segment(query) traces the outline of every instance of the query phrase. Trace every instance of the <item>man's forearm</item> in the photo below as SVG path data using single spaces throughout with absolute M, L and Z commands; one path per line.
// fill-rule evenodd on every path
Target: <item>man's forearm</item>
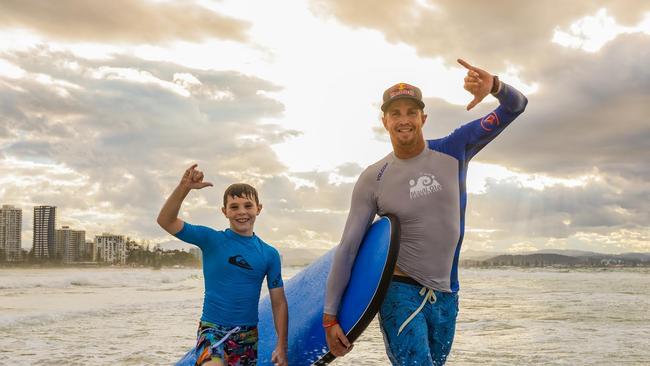
M 528 101 L 526 97 L 520 91 L 509 85 L 502 82 L 497 93 L 493 94 L 494 96 L 499 102 L 501 106 L 510 112 L 513 113 L 519 114 L 523 112 L 526 106 Z
M 166 201 L 161 209 L 157 220 L 158 224 L 165 228 L 175 222 L 178 217 L 181 205 L 183 201 L 190 191 L 190 189 L 181 185 L 178 185 L 171 194 Z

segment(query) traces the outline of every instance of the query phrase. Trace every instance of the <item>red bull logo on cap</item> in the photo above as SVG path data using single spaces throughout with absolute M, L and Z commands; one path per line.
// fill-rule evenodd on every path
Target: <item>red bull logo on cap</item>
M 406 83 L 398 83 L 385 90 L 383 94 L 383 103 L 381 108 L 384 113 L 388 105 L 392 100 L 400 98 L 409 98 L 417 102 L 418 106 L 422 109 L 424 108 L 424 104 L 422 101 L 422 94 L 419 88 L 413 86 Z
M 409 95 L 415 97 L 415 92 L 411 86 L 407 84 L 403 83 L 400 83 L 397 89 L 390 92 L 390 98 L 392 98 L 399 95 Z

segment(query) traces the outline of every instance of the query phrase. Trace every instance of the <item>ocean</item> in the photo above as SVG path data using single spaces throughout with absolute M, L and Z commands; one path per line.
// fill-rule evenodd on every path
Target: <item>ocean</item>
M 172 365 L 194 344 L 197 321 L 200 316 L 203 286 L 201 270 L 192 269 L 68 268 L 64 269 L 0 269 L 0 365 Z M 563 270 L 559 269 L 461 269 L 460 310 L 455 341 L 447 365 L 650 365 L 650 269 Z M 348 356 L 335 361 L 332 365 L 388 365 L 381 335 L 376 319 L 355 344 L 355 348 Z M 285 280 L 294 275 L 300 268 L 285 268 Z

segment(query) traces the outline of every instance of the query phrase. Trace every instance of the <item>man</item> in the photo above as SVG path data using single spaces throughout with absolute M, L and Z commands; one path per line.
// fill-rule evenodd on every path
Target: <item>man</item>
M 353 190 L 351 206 L 341 241 L 336 253 L 328 280 L 323 322 L 330 351 L 336 356 L 343 356 L 353 348 L 335 319 L 341 298 L 349 279 L 350 271 L 363 235 L 377 214 L 391 213 L 397 215 L 401 224 L 400 250 L 392 282 L 379 312 L 381 329 L 383 333 L 388 356 L 393 365 L 443 365 L 450 351 L 455 331 L 459 287 L 457 273 L 458 259 L 464 232 L 464 216 L 466 204 L 465 176 L 470 159 L 492 140 L 526 108 L 527 100 L 521 93 L 489 73 L 460 60 L 457 61 L 468 70 L 463 87 L 475 97 L 466 108 L 471 109 L 491 93 L 501 104 L 488 115 L 462 126 L 444 138 L 425 141 L 421 130 L 427 119 L 420 89 L 404 83 L 396 84 L 383 93 L 382 122 L 390 136 L 393 152 L 369 167 L 361 174 Z

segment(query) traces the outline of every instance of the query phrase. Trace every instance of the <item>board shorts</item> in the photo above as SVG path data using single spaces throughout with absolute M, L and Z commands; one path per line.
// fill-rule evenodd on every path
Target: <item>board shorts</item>
M 388 357 L 394 366 L 417 365 L 444 365 L 450 352 L 453 341 L 458 311 L 458 294 L 433 290 L 421 285 L 411 278 L 402 276 L 394 276 L 379 312 L 380 318 L 380 325 Z
M 256 366 L 257 359 L 258 330 L 256 326 L 225 326 L 214 324 L 209 322 L 201 321 L 197 333 L 197 342 L 195 350 L 197 358 L 196 365 L 200 366 L 209 361 L 214 360 L 219 360 L 228 366 Z

